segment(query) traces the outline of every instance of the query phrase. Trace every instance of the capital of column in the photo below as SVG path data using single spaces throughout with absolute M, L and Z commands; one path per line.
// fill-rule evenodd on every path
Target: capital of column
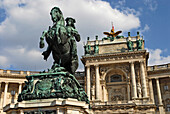
M 144 60 L 139 60 L 139 63 L 144 63 Z
M 96 64 L 93 66 L 98 67 L 99 67 L 99 64 Z
M 159 78 L 156 78 L 154 79 L 159 81 Z
M 89 68 L 91 66 L 89 65 L 85 65 L 85 67 Z
M 5 82 L 5 84 L 9 84 L 9 82 Z
M 133 64 L 134 64 L 134 61 L 131 61 L 128 63 Z

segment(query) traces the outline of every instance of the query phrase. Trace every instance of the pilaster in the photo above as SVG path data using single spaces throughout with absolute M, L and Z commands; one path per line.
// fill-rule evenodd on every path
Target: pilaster
M 96 100 L 100 100 L 100 82 L 99 69 L 99 65 L 95 65 L 96 77 Z
M 149 83 L 150 93 L 151 102 L 154 103 L 155 101 L 154 100 L 153 87 L 152 83 L 152 79 L 149 79 Z
M 6 104 L 6 99 L 8 88 L 8 86 L 9 82 L 5 82 L 4 97 L 3 100 L 3 108 Z
M 156 82 L 157 89 L 158 101 L 159 105 L 162 105 L 162 100 L 160 87 L 159 80 L 157 77 Z
M 160 87 L 159 80 L 159 78 L 157 78 L 156 81 L 157 91 L 158 101 L 159 105 L 158 103 L 159 107 L 159 112 L 160 114 L 164 114 L 165 113 L 163 107 L 162 99 Z
M 90 83 L 91 85 L 90 78 L 90 66 L 86 66 L 86 72 L 87 70 L 86 75 L 86 85 L 87 95 L 90 101 L 91 98 L 90 93 Z
M 19 93 L 20 95 L 22 88 L 22 83 L 19 83 L 18 95 Z
M 134 66 L 134 62 L 130 62 L 131 66 L 131 74 L 132 88 L 132 98 L 137 98 L 137 94 L 136 85 L 136 79 Z
M 146 97 L 144 98 L 148 97 L 147 94 L 146 80 L 145 72 L 144 65 L 144 61 L 140 61 L 140 65 L 141 75 L 141 79 L 142 87 L 143 97 Z

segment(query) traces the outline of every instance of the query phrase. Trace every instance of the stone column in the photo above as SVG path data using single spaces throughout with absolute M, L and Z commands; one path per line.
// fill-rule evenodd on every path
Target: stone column
M 1 86 L 2 82 L 0 82 L 0 93 L 1 91 Z
M 162 105 L 162 100 L 160 87 L 159 83 L 159 79 L 156 79 L 157 92 L 158 97 L 158 101 L 159 105 Z
M 19 110 L 19 114 L 24 114 L 24 111 L 23 110 Z
M 22 83 L 19 83 L 18 96 L 21 92 L 22 88 Z
M 130 100 L 130 85 L 128 81 L 127 88 L 127 102 L 131 101 Z
M 7 96 L 8 84 L 10 83 L 6 82 L 5 83 L 4 95 L 3 102 L 3 108 L 6 104 L 6 97 Z
M 156 81 L 157 91 L 158 101 L 159 105 L 158 103 L 159 107 L 159 112 L 160 114 L 164 114 L 166 112 L 164 112 L 162 100 L 160 87 L 159 83 L 159 79 L 157 77 Z
M 106 99 L 106 88 L 104 84 L 103 86 L 103 100 L 105 103 Z
M 96 89 L 95 87 L 96 91 L 96 100 L 100 100 L 100 82 L 99 69 L 99 65 L 95 65 L 95 69 L 96 73 L 95 71 L 96 75 Z
M 142 87 L 143 97 L 148 97 L 147 94 L 146 80 L 145 72 L 144 65 L 144 61 L 140 61 L 140 65 L 141 75 L 141 81 Z
M 152 83 L 152 79 L 150 79 L 149 82 L 150 94 L 151 102 L 154 103 L 155 101 L 154 100 L 153 87 Z
M 86 66 L 86 87 L 87 95 L 90 101 L 91 98 L 90 93 L 90 83 L 91 85 L 90 78 L 90 66 Z
M 2 94 L 2 87 L 1 86 L 2 82 L 0 82 L 0 97 Z M 3 98 L 0 98 L 0 105 L 1 103 L 1 99 Z M 1 106 L 0 108 L 1 110 Z
M 134 64 L 135 63 L 131 62 L 131 74 L 132 88 L 132 98 L 137 98 L 137 94 L 136 85 L 136 78 L 135 73 Z
M 59 113 L 59 108 L 56 108 L 56 113 L 59 114 L 60 112 Z

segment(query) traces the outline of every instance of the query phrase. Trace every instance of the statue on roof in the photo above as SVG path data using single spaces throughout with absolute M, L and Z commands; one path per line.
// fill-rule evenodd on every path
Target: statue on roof
M 137 50 L 142 50 L 143 42 L 143 40 L 140 36 L 138 31 L 137 34 L 137 48 L 136 46 Z
M 104 38 L 101 40 L 106 40 L 110 39 L 110 41 L 114 41 L 115 38 L 122 38 L 124 36 L 117 36 L 121 33 L 123 32 L 121 31 L 114 32 L 114 27 L 112 23 L 112 27 L 111 32 L 104 32 L 102 33 L 108 36 Z
M 133 51 L 133 45 L 134 45 L 132 41 L 131 40 L 130 36 L 130 32 L 128 32 L 128 36 L 127 43 L 128 51 Z

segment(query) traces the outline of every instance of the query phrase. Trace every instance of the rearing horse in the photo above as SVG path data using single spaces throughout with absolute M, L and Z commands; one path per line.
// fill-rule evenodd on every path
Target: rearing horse
M 45 37 L 48 44 L 47 50 L 42 53 L 43 57 L 44 55 L 44 60 L 47 60 L 51 52 L 54 60 L 54 64 L 58 64 L 58 66 L 62 66 L 63 67 L 68 71 L 73 74 L 74 74 L 76 70 L 78 67 L 78 57 L 72 58 L 70 53 L 71 49 L 71 47 L 68 39 L 68 35 L 67 28 L 66 28 L 63 15 L 61 11 L 58 7 L 54 7 L 50 12 L 51 18 L 54 24 L 51 28 L 50 26 L 48 31 L 44 31 L 42 36 L 41 39 L 40 44 L 40 48 L 43 48 L 44 46 L 43 41 L 42 41 L 44 36 Z

